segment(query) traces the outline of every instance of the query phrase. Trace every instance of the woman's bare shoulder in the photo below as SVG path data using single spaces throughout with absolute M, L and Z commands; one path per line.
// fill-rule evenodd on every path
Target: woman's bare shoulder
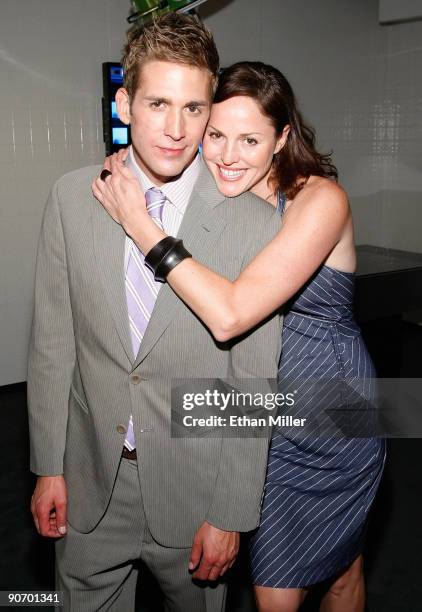
M 336 217 L 340 220 L 346 220 L 350 213 L 350 209 L 347 195 L 344 189 L 336 182 L 325 177 L 311 176 L 308 180 L 306 184 L 293 200 L 292 211 L 295 207 L 298 214 L 302 215 L 321 216 Z

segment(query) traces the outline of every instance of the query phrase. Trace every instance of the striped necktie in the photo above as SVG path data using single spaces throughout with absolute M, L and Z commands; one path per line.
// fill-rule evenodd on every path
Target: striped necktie
M 139 351 L 140 345 L 148 324 L 157 297 L 160 284 L 155 281 L 153 274 L 144 264 L 144 257 L 134 243 L 132 243 L 126 274 L 125 282 L 127 303 L 133 351 L 135 359 Z M 164 194 L 157 188 L 151 188 L 145 194 L 147 211 L 158 226 L 163 230 L 162 215 L 166 198 Z M 135 439 L 131 414 L 126 435 L 125 446 L 130 450 L 135 449 Z

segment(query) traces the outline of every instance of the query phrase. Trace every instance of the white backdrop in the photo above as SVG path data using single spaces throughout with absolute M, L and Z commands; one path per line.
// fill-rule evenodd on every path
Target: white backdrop
M 378 24 L 378 0 L 209 0 L 200 12 L 214 33 L 224 65 L 242 59 L 257 59 L 274 64 L 284 72 L 294 86 L 306 117 L 316 127 L 321 148 L 334 150 L 334 159 L 340 170 L 341 181 L 349 192 L 355 218 L 357 242 L 422 252 L 422 78 L 422 22 L 383 26 Z M 102 161 L 104 151 L 101 120 L 102 61 L 119 61 L 129 7 L 129 0 L 1 0 L 0 25 L 0 385 L 23 381 L 26 377 L 26 359 L 32 307 L 32 297 L 36 247 L 42 212 L 50 186 L 57 177 L 72 169 Z

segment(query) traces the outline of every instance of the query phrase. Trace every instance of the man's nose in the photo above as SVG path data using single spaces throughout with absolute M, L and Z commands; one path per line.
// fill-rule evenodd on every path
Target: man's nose
M 183 115 L 183 111 L 176 109 L 171 109 L 167 115 L 166 119 L 165 130 L 165 134 L 174 140 L 178 141 L 185 137 L 185 120 Z
M 234 143 L 226 142 L 222 151 L 221 157 L 222 161 L 226 165 L 231 165 L 234 163 L 238 162 L 240 158 L 237 145 L 238 144 Z

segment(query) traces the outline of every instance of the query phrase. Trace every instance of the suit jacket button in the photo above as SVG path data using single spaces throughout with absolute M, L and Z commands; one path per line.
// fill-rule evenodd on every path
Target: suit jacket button
M 117 425 L 116 430 L 121 434 L 125 434 L 127 432 L 127 428 L 123 425 Z
M 132 384 L 137 385 L 140 383 L 141 379 L 141 378 L 138 374 L 135 374 L 131 375 L 130 379 L 132 383 Z

